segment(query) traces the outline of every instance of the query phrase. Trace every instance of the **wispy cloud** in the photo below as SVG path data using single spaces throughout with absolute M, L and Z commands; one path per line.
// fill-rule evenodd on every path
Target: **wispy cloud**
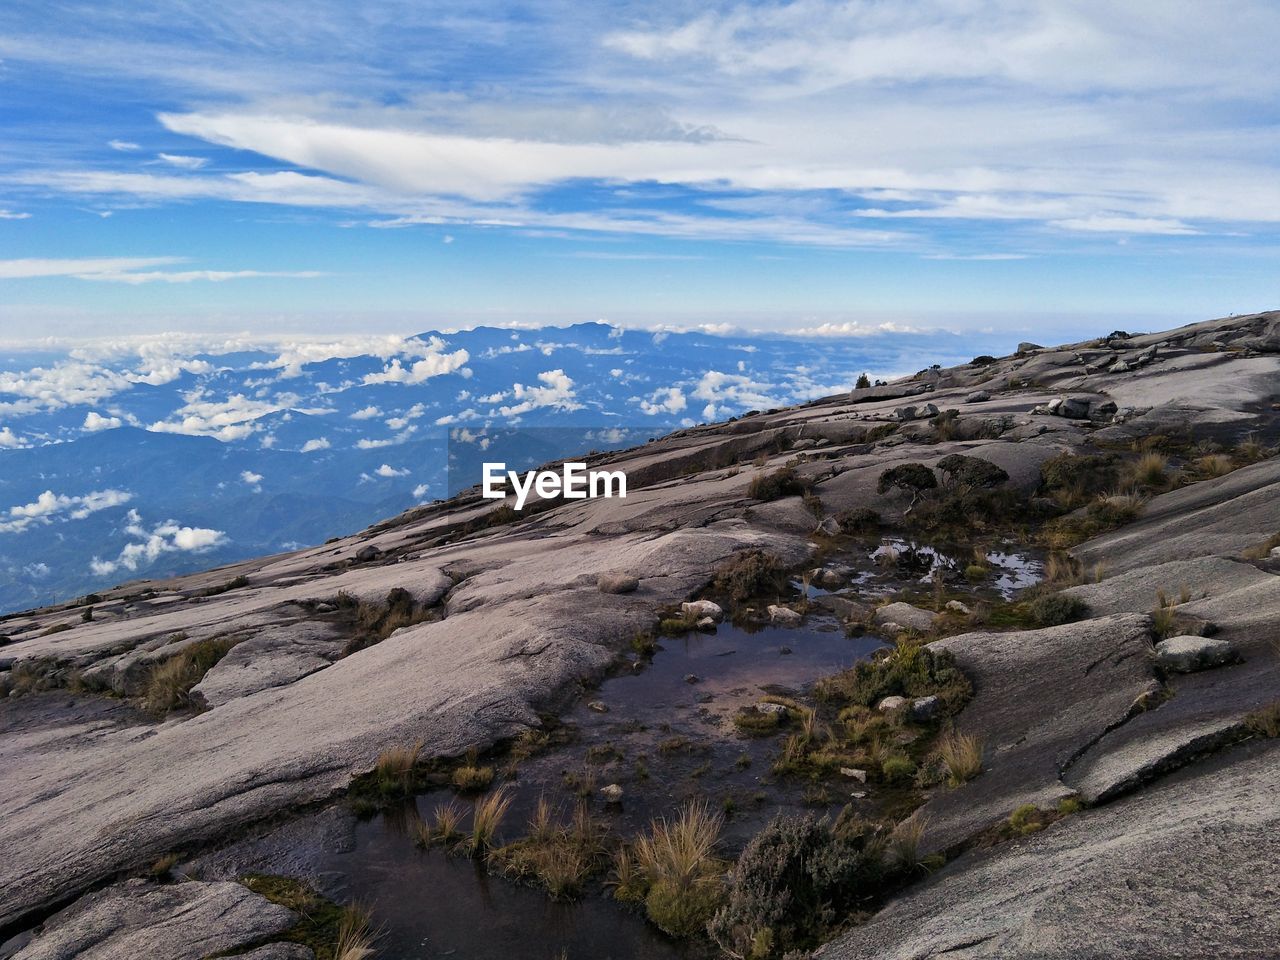
M 120 257 L 56 259 L 26 258 L 0 261 L 0 279 L 26 279 L 52 277 L 70 277 L 81 280 L 133 284 L 158 283 L 186 283 L 198 281 L 218 282 L 237 279 L 273 277 L 278 278 L 312 278 L 324 275 L 317 271 L 271 271 L 249 270 L 224 271 L 212 270 L 153 270 L 147 268 L 182 263 L 186 258 L 171 257 L 133 258 Z

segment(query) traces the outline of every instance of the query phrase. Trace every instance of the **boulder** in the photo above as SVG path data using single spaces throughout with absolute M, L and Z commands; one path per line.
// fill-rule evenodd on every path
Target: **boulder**
M 916 699 L 911 702 L 910 709 L 910 717 L 914 722 L 927 723 L 937 718 L 941 711 L 941 700 L 936 696 L 931 695 L 926 697 Z
M 886 627 L 893 623 L 921 632 L 926 632 L 932 629 L 934 624 L 934 614 L 930 611 L 919 608 L 905 602 L 899 601 L 881 607 L 876 610 L 874 615 L 876 622 Z
M 611 783 L 604 787 L 600 791 L 601 795 L 605 802 L 609 804 L 617 804 L 621 802 L 624 794 L 623 788 L 618 783 Z
M 597 585 L 600 592 L 607 594 L 623 594 L 633 592 L 638 589 L 639 581 L 635 576 L 621 573 L 601 573 L 597 579 Z
M 970 613 L 969 607 L 959 600 L 951 600 L 946 603 L 946 609 L 950 611 L 966 615 Z
M 370 544 L 363 547 L 356 552 L 353 558 L 358 562 L 369 562 L 378 559 L 382 553 L 381 549 L 374 545 Z
M 697 620 L 695 625 L 698 630 L 706 632 L 715 632 L 717 621 L 709 616 L 705 616 Z
M 1019 354 L 1023 354 L 1045 349 L 1043 346 L 1033 342 L 1023 341 L 1018 344 L 1016 351 Z
M 865 784 L 868 776 L 866 769 L 842 767 L 840 770 L 841 775 Z
M 1220 666 L 1235 661 L 1236 654 L 1230 643 L 1222 639 L 1189 635 L 1181 635 L 1161 641 L 1155 645 L 1157 663 L 1164 669 L 1175 672 L 1184 673 Z
M 932 418 L 939 414 L 939 408 L 934 403 L 926 403 L 921 405 L 913 405 L 896 408 L 893 412 L 893 417 L 897 420 L 905 422 Z
M 851 392 L 849 398 L 852 403 L 861 403 L 902 398 L 920 395 L 933 389 L 933 384 L 922 382 L 906 382 L 856 389 Z
M 722 608 L 717 604 L 708 600 L 684 601 L 681 606 L 682 613 L 687 617 L 698 619 L 708 617 L 717 623 L 723 620 L 724 616 Z
M 845 621 L 867 622 L 873 617 L 873 609 L 865 604 L 837 595 L 825 594 L 814 598 L 812 602 L 817 606 L 829 610 Z
M 771 623 L 783 626 L 793 627 L 801 624 L 803 618 L 801 614 L 785 606 L 779 605 L 769 605 L 767 609 L 769 614 Z
M 895 712 L 907 706 L 909 702 L 906 697 L 898 696 L 889 696 L 880 700 L 877 706 L 878 711 L 886 713 Z
M 979 403 L 991 400 L 991 394 L 984 390 L 978 390 L 967 395 L 964 399 L 964 403 Z

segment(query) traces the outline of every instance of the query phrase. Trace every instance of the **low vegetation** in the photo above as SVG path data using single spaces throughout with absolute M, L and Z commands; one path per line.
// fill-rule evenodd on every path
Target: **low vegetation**
M 749 497 L 762 501 L 774 501 L 785 497 L 805 494 L 812 488 L 812 482 L 802 477 L 791 467 L 783 467 L 771 473 L 757 474 L 750 482 L 747 493 Z
M 715 571 L 712 587 L 713 592 L 739 603 L 761 596 L 773 596 L 787 588 L 787 577 L 785 567 L 775 555 L 763 550 L 752 548 L 734 554 Z
M 302 882 L 292 878 L 262 874 L 250 874 L 239 879 L 244 886 L 268 900 L 292 910 L 299 918 L 297 925 L 272 939 L 301 944 L 311 949 L 318 960 L 366 960 L 374 955 L 373 945 L 376 938 L 372 929 L 368 911 L 358 905 L 342 906 L 322 896 Z
M 948 730 L 939 739 L 935 749 L 936 755 L 946 769 L 949 785 L 958 786 L 976 777 L 982 771 L 984 743 L 981 739 L 973 735 L 960 733 L 954 730 Z
M 542 886 L 554 900 L 571 899 L 579 895 L 586 880 L 604 868 L 607 861 L 603 828 L 593 820 L 585 803 L 579 803 L 568 820 L 543 796 L 529 821 L 529 832 L 526 837 L 496 849 L 491 853 L 491 860 L 506 876 Z
M 353 627 L 353 634 L 344 647 L 342 655 L 346 656 L 380 642 L 399 629 L 433 619 L 438 614 L 432 609 L 419 606 L 407 590 L 397 587 L 389 591 L 384 602 L 379 603 L 358 599 L 345 592 L 339 593 L 334 599 L 333 604 L 348 617 Z
M 721 815 L 712 813 L 704 803 L 694 802 L 685 806 L 674 820 L 662 819 L 653 821 L 648 833 L 637 839 L 629 852 L 622 853 L 615 861 L 614 895 L 617 899 L 643 901 L 648 919 L 670 936 L 689 937 L 701 933 L 723 900 L 725 893 L 724 879 L 725 864 L 714 856 L 723 824 Z
M 228 638 L 211 638 L 187 645 L 179 652 L 154 666 L 149 673 L 142 699 L 144 709 L 158 717 L 179 709 L 199 709 L 203 703 L 190 692 L 203 678 L 208 671 L 223 658 L 239 640 Z M 171 642 L 182 642 L 175 638 Z
M 958 712 L 972 696 L 972 684 L 954 662 L 953 656 L 946 650 L 932 650 L 915 642 L 903 642 L 871 660 L 862 661 L 845 671 L 818 681 L 814 690 L 820 699 L 871 707 L 887 696 L 901 696 L 912 698 L 938 696 L 945 715 L 952 715 Z

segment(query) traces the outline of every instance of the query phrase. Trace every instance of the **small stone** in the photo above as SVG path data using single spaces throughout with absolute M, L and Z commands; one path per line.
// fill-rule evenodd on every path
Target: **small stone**
M 938 697 L 933 695 L 913 700 L 910 709 L 911 720 L 918 722 L 928 722 L 934 720 L 941 711 L 941 702 Z
M 587 705 L 588 709 L 598 713 L 609 713 L 609 706 L 600 700 L 589 701 Z
M 638 588 L 639 582 L 638 578 L 627 574 L 617 573 L 602 573 L 597 580 L 597 585 L 600 592 L 607 594 L 621 594 L 633 592 Z
M 697 618 L 709 617 L 715 622 L 723 621 L 724 615 L 722 608 L 717 604 L 708 600 L 697 600 L 682 603 L 681 608 L 683 614 L 688 617 Z
M 946 609 L 955 612 L 966 615 L 970 614 L 970 610 L 963 602 L 956 600 L 951 600 L 946 603 Z
M 696 622 L 696 628 L 701 631 L 710 632 L 714 632 L 716 628 L 716 620 L 708 616 L 707 617 L 703 617 Z
M 858 781 L 865 784 L 867 780 L 867 770 L 856 768 L 841 767 L 840 770 L 841 775 Z
M 900 696 L 890 696 L 882 699 L 877 705 L 877 709 L 882 712 L 891 712 L 904 708 L 908 703 L 907 698 Z
M 792 649 L 787 646 L 781 646 L 779 650 L 780 655 L 789 655 L 792 653 Z
M 1269 558 L 1272 560 L 1280 560 L 1280 546 L 1271 549 L 1269 553 Z
M 601 796 L 607 804 L 617 804 L 621 802 L 624 794 L 623 788 L 618 783 L 612 783 L 600 789 Z
M 691 673 L 685 675 L 683 679 L 685 683 L 690 684 L 694 684 L 698 683 L 700 678 L 696 675 Z
M 818 523 L 814 532 L 819 533 L 825 536 L 835 536 L 841 532 L 838 522 L 833 517 L 826 517 Z
M 868 795 L 866 791 L 854 791 L 849 794 L 854 799 L 864 799 Z
M 814 438 L 804 438 L 793 443 L 791 449 L 795 451 L 810 449 L 817 446 L 817 440 Z
M 767 609 L 769 614 L 771 623 L 792 627 L 800 625 L 803 619 L 801 614 L 787 607 L 780 605 L 769 605 Z
M 756 712 L 763 714 L 784 714 L 788 711 L 784 705 L 771 702 L 760 702 L 755 705 Z
M 1236 660 L 1236 653 L 1228 641 L 1202 636 L 1184 635 L 1163 640 L 1155 645 L 1157 663 L 1167 670 L 1186 673 L 1223 665 Z

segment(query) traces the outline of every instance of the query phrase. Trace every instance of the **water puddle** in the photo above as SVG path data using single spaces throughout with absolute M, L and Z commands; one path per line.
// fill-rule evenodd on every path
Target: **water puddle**
M 800 691 L 818 677 L 845 668 L 883 645 L 877 637 L 847 637 L 833 619 L 812 616 L 802 627 L 751 629 L 725 625 L 715 633 L 664 639 L 652 662 L 632 673 L 608 679 L 563 718 L 572 742 L 519 762 L 512 785 L 514 800 L 502 831 L 506 840 L 521 836 L 537 799 L 544 794 L 568 812 L 581 799 L 614 835 L 630 837 L 645 829 L 652 818 L 674 814 L 685 800 L 700 799 L 727 814 L 723 845 L 727 853 L 738 849 L 780 810 L 834 812 L 851 799 L 837 791 L 825 806 L 804 803 L 795 784 L 774 784 L 770 771 L 779 741 L 739 737 L 730 719 L 740 706 L 756 702 L 768 692 Z M 402 808 L 359 823 L 342 808 L 331 808 L 208 858 L 205 876 L 233 876 L 252 871 L 300 876 L 334 899 L 367 904 L 382 932 L 378 956 L 387 960 L 452 957 L 462 960 L 577 960 L 684 960 L 702 956 L 707 947 L 671 941 L 632 910 L 609 899 L 601 876 L 590 882 L 585 897 L 573 903 L 555 903 L 542 892 L 490 874 L 475 861 L 414 845 L 415 826 L 454 794 L 441 790 L 422 795 Z M 598 790 L 615 782 L 625 791 L 621 804 L 605 804 Z

